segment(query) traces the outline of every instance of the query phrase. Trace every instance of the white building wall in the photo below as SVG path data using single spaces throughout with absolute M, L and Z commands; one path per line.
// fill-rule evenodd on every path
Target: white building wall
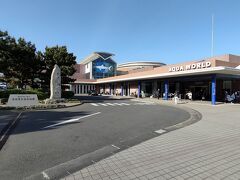
M 85 67 L 85 73 L 90 73 L 90 79 L 93 79 L 92 72 L 92 62 L 90 62 L 86 64 Z
M 85 73 L 89 73 L 90 71 L 90 64 L 92 63 L 88 63 L 86 64 L 85 65 Z
M 90 64 L 90 79 L 93 79 L 92 70 L 92 62 L 88 63 Z

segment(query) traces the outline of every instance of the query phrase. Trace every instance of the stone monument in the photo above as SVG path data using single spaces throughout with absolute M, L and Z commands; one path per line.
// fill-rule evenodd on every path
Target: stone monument
M 50 98 L 51 99 L 61 99 L 61 71 L 58 65 L 56 63 L 55 65 L 51 75 L 50 88 L 50 93 L 51 91 Z
M 61 98 L 61 71 L 58 65 L 56 64 L 55 63 L 54 69 L 52 71 L 50 85 L 50 98 L 48 99 L 46 99 L 45 103 L 48 104 L 52 104 L 62 102 L 65 100 Z

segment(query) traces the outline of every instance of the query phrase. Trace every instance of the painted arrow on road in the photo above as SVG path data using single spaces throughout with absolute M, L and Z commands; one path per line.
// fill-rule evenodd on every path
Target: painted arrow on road
M 79 118 L 72 119 L 60 122 L 61 123 L 57 123 L 49 126 L 44 127 L 43 129 L 49 128 L 61 125 L 70 123 L 78 121 L 81 119 L 93 116 L 102 113 L 100 112 L 96 112 L 98 113 L 94 113 L 89 115 L 83 116 Z

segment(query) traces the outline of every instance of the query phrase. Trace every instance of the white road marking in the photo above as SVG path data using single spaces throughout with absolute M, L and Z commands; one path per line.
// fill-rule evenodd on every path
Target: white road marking
M 147 103 L 135 103 L 135 105 L 156 105 L 156 103 L 149 102 Z
M 106 104 L 112 106 L 116 106 L 114 104 L 110 103 L 106 103 Z
M 44 179 L 50 179 L 50 178 L 43 170 L 42 174 Z
M 155 131 L 155 133 L 161 134 L 166 132 L 166 130 L 162 129 Z
M 100 105 L 105 106 L 109 106 L 103 103 L 97 103 Z
M 129 106 L 127 105 L 131 105 L 126 103 L 121 103 L 121 104 Z
M 143 105 L 145 103 L 135 103 L 135 105 Z
M 88 115 L 80 117 L 81 118 L 72 119 L 60 122 L 61 123 L 52 124 L 54 125 L 47 126 L 42 129 L 44 129 L 57 126 L 60 125 L 61 125 L 73 122 L 78 121 L 81 119 L 92 116 L 96 115 L 101 113 L 102 112 L 98 112 L 96 113 L 95 113 Z
M 120 106 L 123 106 L 123 104 L 121 103 L 112 103 Z
M 9 132 L 11 128 L 19 118 L 21 116 L 22 112 L 21 111 L 18 115 L 8 128 L 4 133 L 1 137 L 0 135 L 0 143 L 2 141 Z
M 91 103 L 91 105 L 96 106 L 124 106 L 124 105 L 128 106 L 131 104 L 125 103 Z
M 111 146 L 117 149 L 121 149 L 120 148 L 112 144 Z

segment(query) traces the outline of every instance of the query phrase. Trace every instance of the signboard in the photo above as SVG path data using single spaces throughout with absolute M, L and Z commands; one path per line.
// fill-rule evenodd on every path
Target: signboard
M 38 105 L 38 98 L 36 94 L 11 94 L 9 97 L 7 105 L 13 107 L 24 107 L 29 106 Z
M 207 61 L 207 62 L 196 63 L 190 64 L 183 66 L 177 66 L 171 67 L 169 68 L 169 72 L 173 72 L 184 71 L 189 70 L 200 69 L 207 68 L 211 67 L 211 62 Z
M 96 72 L 105 73 L 112 72 L 113 70 L 113 66 L 110 64 L 106 62 L 99 62 L 95 64 L 94 67 Z

